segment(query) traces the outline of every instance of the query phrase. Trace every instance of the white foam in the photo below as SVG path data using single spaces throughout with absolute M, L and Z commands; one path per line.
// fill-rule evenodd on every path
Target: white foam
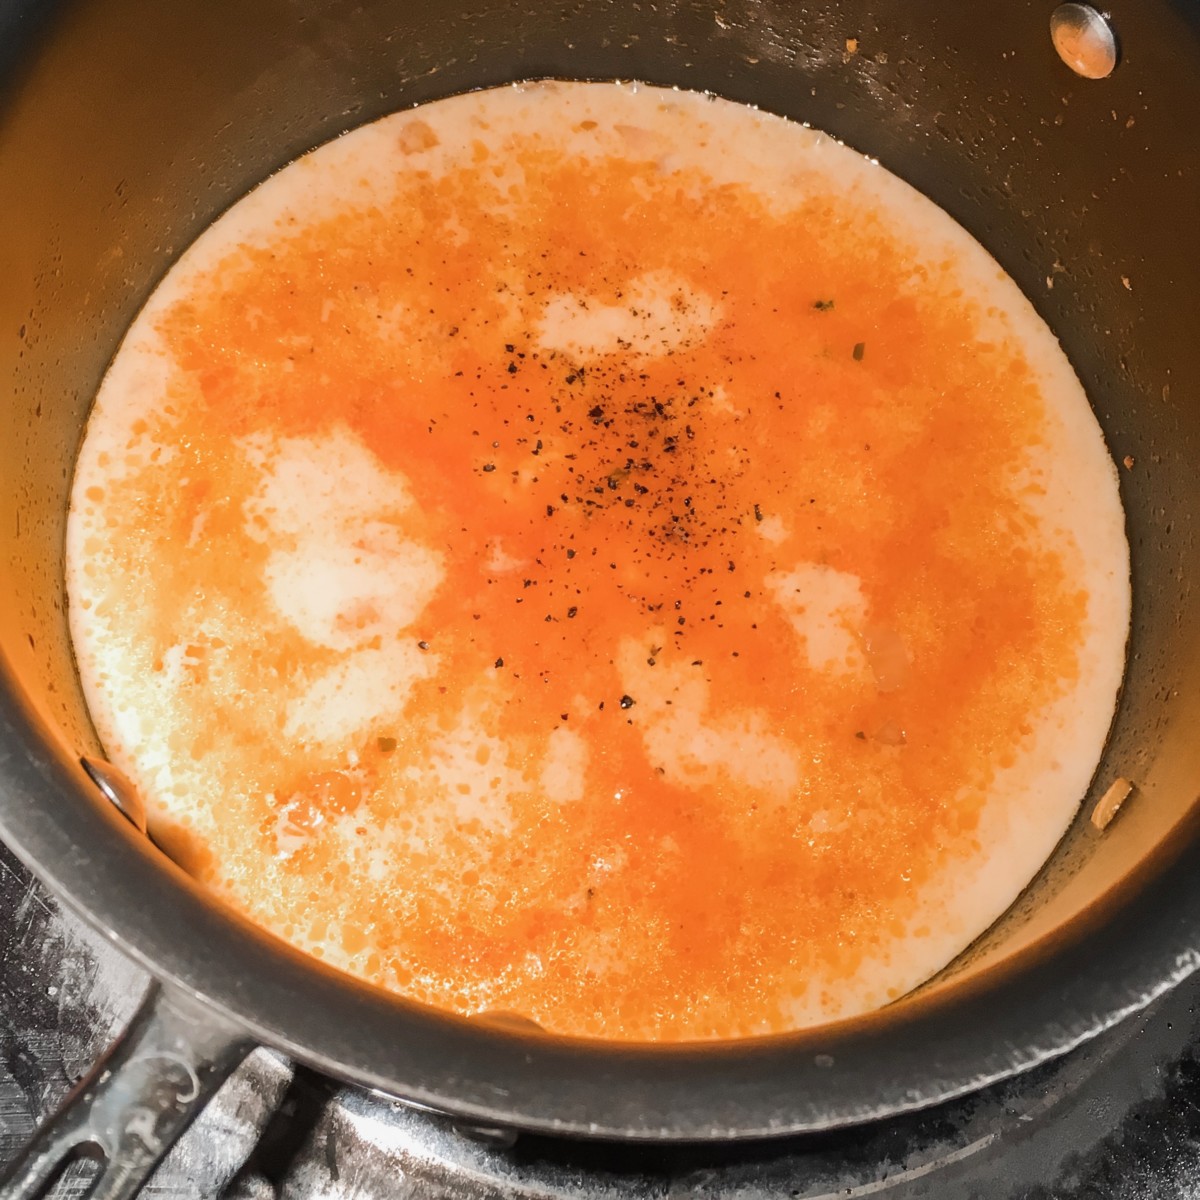
M 366 730 L 403 712 L 414 685 L 436 673 L 437 657 L 424 653 L 410 640 L 395 639 L 378 648 L 366 647 L 355 649 L 318 676 L 287 704 L 284 732 L 288 738 L 325 744 L 335 749 L 355 742 Z
M 403 631 L 420 615 L 443 577 L 440 555 L 418 541 L 404 536 L 401 521 L 413 506 L 406 484 L 398 474 L 385 472 L 370 451 L 342 428 L 325 437 L 272 440 L 267 434 L 246 439 L 241 450 L 261 474 L 261 485 L 244 508 L 248 535 L 271 546 L 266 572 L 267 590 L 277 608 L 303 636 L 318 645 L 344 650 Z
M 575 294 L 558 294 L 548 300 L 537 328 L 538 343 L 544 348 L 555 350 L 579 360 L 620 351 L 649 358 L 673 353 L 705 338 L 719 320 L 719 305 L 680 278 L 661 272 L 644 275 L 632 281 L 619 300 L 606 304 Z
M 771 730 L 768 713 L 756 709 L 722 707 L 720 713 L 711 712 L 711 688 L 703 676 L 691 665 L 660 660 L 652 667 L 647 663 L 643 646 L 667 641 L 660 630 L 649 630 L 644 638 L 624 640 L 618 652 L 617 665 L 623 688 L 638 700 L 631 717 L 641 732 L 649 760 L 673 783 L 683 787 L 699 787 L 730 780 L 779 800 L 786 800 L 795 790 L 800 779 L 797 747 Z
M 546 754 L 541 766 L 539 785 L 546 795 L 564 803 L 578 802 L 586 794 L 586 776 L 588 761 L 588 745 L 582 736 L 565 727 L 560 727 L 553 730 L 548 737 Z
M 511 796 L 530 791 L 531 784 L 524 770 L 516 763 L 513 745 L 488 731 L 496 725 L 496 716 L 486 701 L 472 701 L 462 706 L 453 729 L 429 737 L 427 760 L 419 767 L 407 767 L 405 776 L 433 798 L 435 804 L 445 808 L 455 827 L 475 827 L 494 832 L 511 828 Z
M 855 671 L 861 669 L 863 662 L 860 640 L 866 621 L 866 608 L 859 578 L 824 564 L 803 562 L 785 571 L 774 571 L 766 577 L 766 585 L 787 615 L 801 642 L 807 663 L 816 670 Z

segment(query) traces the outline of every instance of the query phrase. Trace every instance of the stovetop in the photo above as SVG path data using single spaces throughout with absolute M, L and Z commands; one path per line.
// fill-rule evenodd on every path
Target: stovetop
M 1200 981 L 1189 981 L 1137 1016 L 1064 1058 L 971 1098 L 859 1130 L 738 1147 L 658 1151 L 521 1136 L 514 1144 L 328 1080 L 262 1049 L 252 1054 L 166 1159 L 144 1194 L 162 1200 L 605 1200 L 811 1200 L 869 1196 L 881 1200 L 1166 1200 L 1200 1196 Z M 0 847 L 0 1164 L 12 1158 L 38 1119 L 53 1107 L 135 1009 L 147 979 L 59 905 Z M 68 1173 L 55 1195 L 79 1198 L 87 1189 L 83 1174 Z

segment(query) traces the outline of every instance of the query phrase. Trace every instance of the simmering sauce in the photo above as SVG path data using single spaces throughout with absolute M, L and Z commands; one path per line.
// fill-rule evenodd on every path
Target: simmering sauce
M 419 1000 L 465 1013 L 514 1010 L 557 1032 L 634 1039 L 725 1038 L 791 1029 L 880 1007 L 929 977 L 990 924 L 1028 882 L 1071 820 L 1099 758 L 1121 677 L 1129 607 L 1128 556 L 1114 470 L 1082 390 L 1051 334 L 989 256 L 943 213 L 883 169 L 818 133 L 731 103 L 659 89 L 609 84 L 536 84 L 476 93 L 395 115 L 346 135 L 281 171 L 216 222 L 165 278 L 131 329 L 102 386 L 79 459 L 68 533 L 68 591 L 78 665 L 103 744 L 146 795 L 158 843 L 231 905 L 326 962 Z

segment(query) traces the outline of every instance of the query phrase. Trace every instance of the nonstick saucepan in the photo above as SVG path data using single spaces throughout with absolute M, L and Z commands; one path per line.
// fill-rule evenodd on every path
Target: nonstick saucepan
M 159 980 L 129 1031 L 12 1170 L 5 1196 L 33 1196 L 80 1149 L 106 1159 L 94 1196 L 132 1196 L 181 1129 L 249 1048 L 264 1043 L 320 1070 L 480 1124 L 639 1142 L 759 1138 L 864 1122 L 962 1094 L 1067 1050 L 1136 1010 L 1200 965 L 1200 546 L 1200 1 L 1128 0 L 1107 16 L 1120 56 L 1107 78 L 1081 78 L 1054 51 L 1047 0 L 969 6 L 949 0 L 552 0 L 277 0 L 164 3 L 160 0 L 0 2 L 0 579 L 0 835 L 47 885 Z M 71 469 L 92 396 L 125 328 L 169 265 L 218 214 L 272 171 L 341 131 L 396 109 L 474 88 L 539 77 L 639 80 L 712 92 L 811 123 L 880 161 L 951 213 L 993 253 L 1056 332 L 1086 387 L 1119 468 L 1132 554 L 1134 607 L 1127 680 L 1094 790 L 1050 863 L 1004 919 L 929 986 L 873 1015 L 791 1035 L 720 1044 L 631 1045 L 569 1039 L 441 1014 L 355 981 L 297 952 L 217 904 L 109 802 L 80 763 L 101 754 L 76 681 L 64 616 L 63 541 Z M 1137 784 L 1119 818 L 1102 834 L 1087 821 L 1094 799 L 1119 775 Z

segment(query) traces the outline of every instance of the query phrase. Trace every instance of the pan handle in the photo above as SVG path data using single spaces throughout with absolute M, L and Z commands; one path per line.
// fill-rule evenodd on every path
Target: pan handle
M 31 1142 L 0 1180 L 0 1197 L 4 1200 L 35 1200 L 48 1195 L 66 1166 L 79 1158 L 97 1159 L 99 1167 L 86 1194 L 90 1200 L 131 1200 L 185 1128 L 255 1045 L 245 1032 L 181 992 L 154 983 L 125 1031 L 67 1097 L 58 1111 L 41 1125 Z

